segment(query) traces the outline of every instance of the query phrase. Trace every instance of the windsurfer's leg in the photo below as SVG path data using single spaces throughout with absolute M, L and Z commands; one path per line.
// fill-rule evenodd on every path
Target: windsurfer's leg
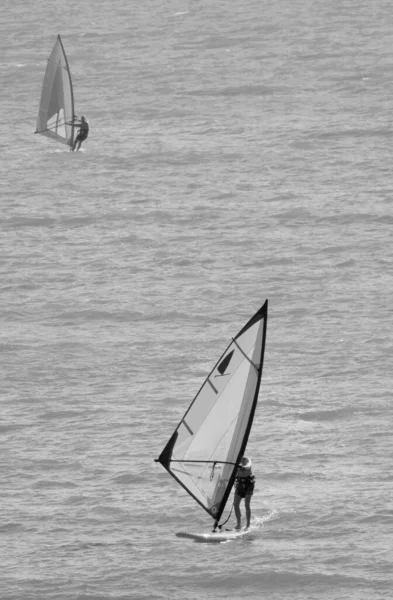
M 251 500 L 251 494 L 250 494 L 245 497 L 245 501 L 246 519 L 246 528 L 250 528 L 251 512 L 250 504 Z
M 75 139 L 74 142 L 72 150 L 75 151 L 78 143 L 80 144 L 79 134 L 78 134 Z
M 241 497 L 237 494 L 235 494 L 234 499 L 234 509 L 237 522 L 236 526 L 236 530 L 241 528 L 241 516 L 240 505 Z

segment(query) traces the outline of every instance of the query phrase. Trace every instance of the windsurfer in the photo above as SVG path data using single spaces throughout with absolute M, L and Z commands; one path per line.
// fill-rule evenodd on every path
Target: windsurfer
M 78 120 L 76 116 L 74 119 L 74 122 L 69 124 L 73 127 L 78 127 L 79 129 L 78 135 L 76 137 L 71 151 L 79 150 L 83 141 L 87 139 L 89 131 L 89 126 L 84 116 L 82 116 L 79 122 L 75 122 Z M 76 148 L 77 144 L 79 146 Z
M 234 507 L 237 524 L 235 528 L 237 530 L 241 529 L 241 520 L 240 501 L 244 498 L 246 514 L 246 529 L 250 528 L 251 513 L 250 502 L 254 491 L 255 477 L 252 472 L 252 462 L 248 457 L 244 456 L 242 457 L 236 477 L 236 483 L 234 499 Z

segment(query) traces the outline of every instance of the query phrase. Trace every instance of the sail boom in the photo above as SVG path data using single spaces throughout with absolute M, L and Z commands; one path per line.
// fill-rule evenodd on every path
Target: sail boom
M 238 463 L 233 462 L 229 461 L 219 461 L 193 460 L 171 460 L 171 462 L 192 463 L 213 464 L 228 464 L 236 466 L 240 466 L 240 462 Z M 159 459 L 154 459 L 159 462 L 160 462 Z

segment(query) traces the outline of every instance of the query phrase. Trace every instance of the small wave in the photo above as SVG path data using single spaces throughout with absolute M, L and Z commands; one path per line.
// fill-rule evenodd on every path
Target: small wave
M 24 428 L 28 427 L 28 425 L 14 424 L 7 424 L 5 425 L 0 425 L 0 434 L 3 433 L 14 432 Z
M 81 311 L 75 311 L 58 314 L 53 316 L 53 318 L 62 321 L 78 320 L 97 321 L 106 320 L 116 322 L 131 322 L 140 320 L 144 318 L 142 314 L 129 311 L 113 312 L 94 310 L 83 310 Z
M 67 549 L 71 551 L 82 551 L 93 548 L 105 548 L 128 547 L 132 547 L 135 545 L 127 539 L 114 542 L 90 541 L 85 541 L 79 540 L 70 544 L 64 544 L 59 547 L 62 548 Z
M 344 408 L 332 410 L 328 410 L 312 411 L 304 413 L 299 414 L 298 418 L 305 421 L 330 421 L 339 420 L 353 415 L 354 409 L 348 407 Z
M 82 227 L 86 225 L 90 225 L 96 221 L 97 219 L 95 215 L 89 215 L 91 216 L 67 217 L 69 218 L 60 219 L 59 221 L 59 225 L 62 225 L 70 228 L 73 227 Z
M 261 85 L 253 85 L 233 86 L 224 88 L 210 89 L 204 89 L 194 90 L 186 93 L 192 96 L 213 96 L 215 97 L 220 96 L 231 97 L 244 95 L 249 96 L 259 96 L 271 94 L 275 93 L 277 89 L 270 88 L 264 85 L 260 84 Z
M 0 341 L 0 353 L 3 352 L 11 352 L 18 351 L 29 350 L 32 348 L 29 345 L 20 343 L 1 343 Z M 17 315 L 19 314 L 15 312 L 11 314 L 15 317 L 19 316 Z M 34 289 L 34 286 L 28 286 L 27 289 Z M 8 312 L 7 314 L 8 318 L 10 315 Z M 19 286 L 20 289 L 23 286 Z
M 146 479 L 146 478 L 139 476 L 137 476 L 133 473 L 126 473 L 128 474 L 123 474 L 115 477 L 111 479 L 112 482 L 120 484 L 134 484 L 145 483 Z
M 282 266 L 294 264 L 294 261 L 292 257 L 286 258 L 288 257 L 284 257 L 282 258 L 271 259 L 269 262 L 270 266 L 274 265 L 278 266 L 282 265 Z M 303 312 L 306 313 L 306 311 Z
M 343 214 L 333 215 L 329 215 L 325 217 L 321 217 L 317 219 L 318 224 L 323 223 L 333 224 L 338 223 L 341 225 L 357 223 L 362 223 L 379 222 L 381 218 L 382 222 L 384 222 L 387 220 L 382 218 L 377 217 L 371 213 L 345 213 Z
M 348 253 L 349 246 L 343 245 L 337 245 L 335 246 L 329 246 L 321 248 L 315 252 L 317 253 L 315 254 L 323 254 L 334 255 L 338 253 L 344 252 Z
M 360 589 L 363 585 L 368 587 L 369 583 L 368 579 L 337 573 L 328 574 L 320 572 L 308 573 L 302 573 L 298 571 L 282 570 L 261 569 L 260 557 L 249 558 L 246 572 L 242 571 L 238 571 L 231 573 L 225 575 L 225 584 L 229 589 L 238 590 L 249 589 L 251 579 L 255 588 L 263 589 L 263 592 L 280 590 L 281 597 L 283 597 L 283 590 L 287 589 L 292 592 L 295 589 L 324 589 L 329 588 L 332 596 L 333 591 L 345 587 L 349 589 Z M 208 588 L 222 587 L 222 580 L 218 576 L 213 583 L 210 581 L 203 584 Z
M 326 479 L 326 475 L 314 471 L 308 472 L 303 470 L 296 472 L 272 472 L 268 474 L 270 479 L 274 479 L 278 481 L 290 481 L 294 480 L 295 481 L 299 479 L 303 480 L 305 479 L 318 480 L 322 480 Z
M 60 410 L 56 411 L 48 411 L 46 412 L 41 414 L 39 418 L 47 420 L 56 419 L 71 418 L 75 417 L 76 418 L 80 418 L 81 414 L 80 411 L 64 410 Z
M 368 516 L 359 520 L 360 523 L 372 524 L 393 525 L 393 511 L 385 510 L 387 511 L 382 511 L 373 515 Z
M 82 468 L 81 463 L 77 461 L 63 462 L 53 459 L 49 459 L 45 458 L 40 460 L 32 461 L 32 465 L 33 464 L 38 466 L 46 471 L 52 470 L 56 472 L 63 470 L 73 469 L 73 470 Z
M 9 523 L 5 523 L 0 525 L 0 533 L 11 533 L 18 532 L 24 529 L 22 525 L 18 523 L 11 522 Z
M 342 268 L 353 267 L 356 265 L 356 261 L 353 259 L 349 259 L 335 264 L 335 268 Z
M 5 226 L 10 229 L 14 228 L 16 229 L 28 227 L 53 227 L 56 223 L 55 219 L 48 217 L 14 217 L 9 219 L 4 222 Z
M 236 196 L 236 194 L 232 192 L 221 192 L 221 193 L 214 195 L 212 199 L 220 200 L 223 199 L 223 200 L 228 199 L 235 198 Z
M 32 486 L 36 489 L 45 489 L 62 488 L 64 489 L 75 488 L 79 487 L 74 482 L 70 481 L 56 481 L 50 480 L 42 479 L 38 481 Z
M 281 222 L 297 220 L 299 219 L 304 220 L 308 219 L 312 217 L 311 213 L 307 210 L 303 208 L 294 208 L 275 215 Z
M 376 129 L 352 129 L 337 131 L 321 132 L 317 134 L 312 134 L 307 137 L 317 139 L 334 139 L 355 138 L 381 136 L 383 137 L 392 135 L 392 132 L 390 128 Z

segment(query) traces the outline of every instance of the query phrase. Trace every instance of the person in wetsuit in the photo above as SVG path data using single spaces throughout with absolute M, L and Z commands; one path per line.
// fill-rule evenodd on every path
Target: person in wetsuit
M 254 491 L 255 477 L 252 472 L 252 465 L 251 461 L 248 457 L 244 456 L 243 457 L 237 472 L 235 485 L 234 506 L 235 514 L 237 522 L 236 529 L 241 529 L 241 518 L 240 503 L 242 499 L 244 499 L 246 514 L 246 529 L 250 528 L 251 513 L 250 502 Z
M 73 144 L 72 151 L 79 150 L 83 141 L 87 139 L 89 131 L 89 126 L 84 116 L 81 116 L 81 119 L 79 123 L 74 123 L 77 119 L 75 116 L 74 122 L 69 124 L 73 127 L 78 127 L 79 131 L 75 139 Z M 76 148 L 77 144 L 79 146 Z

